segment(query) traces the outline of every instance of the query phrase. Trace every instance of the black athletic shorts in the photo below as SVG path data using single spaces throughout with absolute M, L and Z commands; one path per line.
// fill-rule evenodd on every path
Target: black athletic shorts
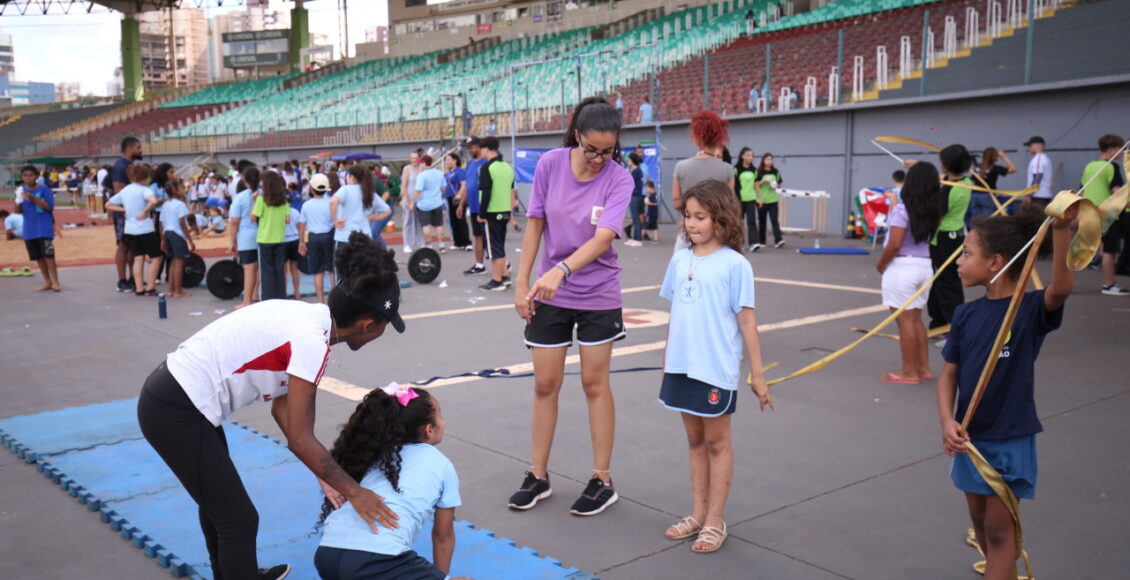
M 123 234 L 122 239 L 133 256 L 147 256 L 152 258 L 163 257 L 160 245 L 160 238 L 156 230 L 148 233 L 139 235 Z
M 425 226 L 440 227 L 444 225 L 443 214 L 443 210 L 442 206 L 431 210 L 422 210 L 418 208 L 415 210 L 418 223 L 421 227 Z
M 39 239 L 24 240 L 26 249 L 30 260 L 34 262 L 43 259 L 55 258 L 55 253 L 52 238 L 37 238 Z
M 238 251 L 238 260 L 239 264 L 244 266 L 258 263 L 258 249 L 254 249 L 250 250 L 242 250 Z
M 527 347 L 537 347 L 550 348 L 572 346 L 574 329 L 576 329 L 576 341 L 583 346 L 592 346 L 620 340 L 626 337 L 621 308 L 606 310 L 582 310 L 563 308 L 537 302 L 531 322 L 527 324 L 524 334 L 524 341 Z
M 292 240 L 294 241 L 284 242 L 285 261 L 290 262 L 297 262 L 300 257 L 298 250 L 299 248 L 299 240 Z
M 111 212 L 112 221 L 114 226 L 116 243 L 121 243 L 124 234 L 125 218 L 124 213 L 120 212 Z
M 500 259 L 506 257 L 505 248 L 505 242 L 510 216 L 510 212 L 503 212 L 499 213 L 488 213 L 482 214 L 486 222 L 486 242 L 485 246 L 486 254 L 486 259 Z
M 165 231 L 164 237 L 166 252 L 166 257 L 170 259 L 177 258 L 182 259 L 188 257 L 190 253 L 186 239 L 173 231 Z
M 1123 229 L 1130 227 L 1130 213 L 1122 212 L 1119 217 L 1112 223 L 1107 232 L 1102 238 L 1102 253 L 1118 255 L 1122 242 L 1127 232 Z
M 479 213 L 470 213 L 471 229 L 472 235 L 475 237 L 483 237 L 484 233 L 484 224 L 480 223 L 478 219 L 480 215 Z

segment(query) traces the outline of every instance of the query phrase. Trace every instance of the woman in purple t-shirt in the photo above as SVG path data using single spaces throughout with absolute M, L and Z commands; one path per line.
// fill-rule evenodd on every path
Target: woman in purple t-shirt
M 882 301 L 893 312 L 904 305 L 923 285 L 928 284 L 933 272 L 930 256 L 930 241 L 941 220 L 940 182 L 937 169 L 929 163 L 917 163 L 910 168 L 901 191 L 902 202 L 894 207 L 890 213 L 889 232 L 884 242 L 884 250 L 877 264 L 877 269 L 882 277 Z M 917 296 L 897 318 L 903 367 L 899 371 L 886 373 L 880 378 L 884 383 L 913 384 L 934 378 L 929 369 L 927 351 L 927 332 L 922 320 L 922 309 L 926 304 L 928 295 L 924 292 Z
M 609 369 L 613 342 L 624 338 L 619 266 L 612 243 L 619 235 L 633 189 L 633 178 L 620 164 L 620 116 L 612 105 L 600 98 L 588 98 L 574 109 L 562 148 L 549 151 L 537 163 L 527 216 L 528 220 L 517 278 L 516 306 L 519 316 L 527 321 L 525 343 L 532 351 L 535 385 L 532 420 L 532 464 L 519 490 L 510 497 L 509 508 L 526 511 L 552 494 L 548 478 L 548 461 L 557 418 L 558 398 L 563 383 L 566 352 L 573 341 L 574 327 L 581 352 L 581 381 L 587 399 L 594 460 L 593 474 L 587 486 L 570 511 L 575 516 L 597 515 L 618 500 L 610 475 L 615 419 Z M 544 238 L 544 247 L 532 287 L 531 271 Z

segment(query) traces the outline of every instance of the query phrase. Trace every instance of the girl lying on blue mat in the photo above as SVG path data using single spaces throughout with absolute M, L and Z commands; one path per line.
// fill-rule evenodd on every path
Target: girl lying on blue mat
M 411 580 L 443 580 L 449 571 L 455 542 L 453 522 L 455 509 L 461 504 L 458 478 L 453 464 L 435 447 L 443 438 L 445 424 L 438 400 L 425 390 L 410 388 L 393 383 L 383 389 L 375 389 L 362 400 L 334 443 L 331 455 L 349 475 L 384 499 L 385 504 L 399 516 L 397 529 L 366 523 L 341 497 L 326 497 L 320 522 L 324 524 L 323 537 L 315 555 L 315 566 L 323 580 L 350 580 L 392 578 Z M 432 534 L 433 564 L 411 550 L 415 539 L 434 511 L 435 518 Z

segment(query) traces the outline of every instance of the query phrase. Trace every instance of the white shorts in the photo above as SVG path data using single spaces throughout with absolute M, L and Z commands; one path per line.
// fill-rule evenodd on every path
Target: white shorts
M 883 305 L 893 308 L 898 308 L 902 306 L 925 284 L 929 281 L 933 274 L 932 264 L 930 258 L 910 257 L 895 257 L 883 274 L 881 288 Z M 923 292 L 908 305 L 907 310 L 920 310 L 924 308 L 927 302 L 929 290 Z

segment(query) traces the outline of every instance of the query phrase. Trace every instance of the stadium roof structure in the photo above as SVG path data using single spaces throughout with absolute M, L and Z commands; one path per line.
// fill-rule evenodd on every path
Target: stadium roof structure
M 25 15 L 29 12 L 47 14 L 51 12 L 65 14 L 95 11 L 95 7 L 101 7 L 125 14 L 132 14 L 143 12 L 186 7 L 202 8 L 206 6 L 221 7 L 225 5 L 234 6 L 244 5 L 247 0 L 0 0 L 0 15 L 13 14 Z

